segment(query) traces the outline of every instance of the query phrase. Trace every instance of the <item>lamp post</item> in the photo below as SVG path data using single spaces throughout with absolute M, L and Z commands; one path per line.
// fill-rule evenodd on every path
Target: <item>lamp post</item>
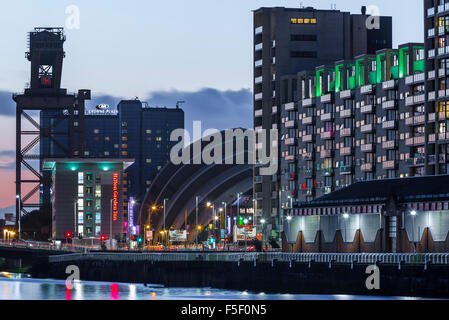
M 248 228 L 247 230 L 248 219 L 244 219 L 245 229 L 244 233 L 245 237 L 245 251 L 247 251 L 247 232 Z
M 291 232 L 291 225 L 290 220 L 291 222 L 292 218 L 291 216 L 287 216 L 286 220 L 287 220 L 288 232 L 289 236 Z M 288 237 L 287 239 L 287 244 L 288 242 Z
M 410 212 L 410 213 L 412 217 L 412 235 L 413 239 L 414 253 L 416 253 L 416 249 L 415 232 L 415 217 L 417 214 L 418 213 L 414 210 Z
M 163 221 L 164 233 L 166 229 L 166 202 L 169 200 L 166 198 L 164 198 L 163 203 Z M 167 244 L 168 243 L 165 243 L 164 250 L 165 248 Z
M 113 208 L 113 199 L 111 199 L 110 202 L 110 235 L 109 237 L 110 249 L 112 249 L 112 224 Z
M 198 218 L 198 206 L 199 196 L 196 196 L 196 249 L 198 249 L 198 235 L 199 231 Z

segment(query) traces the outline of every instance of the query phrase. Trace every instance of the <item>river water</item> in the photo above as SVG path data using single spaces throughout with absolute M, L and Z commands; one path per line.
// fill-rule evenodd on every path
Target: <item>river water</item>
M 44 280 L 38 279 L 34 279 L 14 274 L 10 274 L 0 273 L 0 300 L 380 300 L 392 300 L 415 299 L 417 298 L 379 297 L 351 296 L 347 295 L 305 295 L 273 294 L 254 293 L 242 291 L 233 291 L 208 288 L 166 288 L 156 285 L 150 285 L 146 286 L 139 284 L 113 283 L 99 282 L 82 282 L 74 283 L 71 289 L 68 288 L 65 281 L 48 279 Z

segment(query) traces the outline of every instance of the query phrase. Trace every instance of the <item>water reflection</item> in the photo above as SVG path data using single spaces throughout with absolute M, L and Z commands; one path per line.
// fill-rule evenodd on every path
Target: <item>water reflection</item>
M 109 283 L 99 282 L 74 282 L 72 286 L 67 286 L 65 281 L 53 280 L 42 280 L 27 278 L 21 278 L 14 275 L 9 278 L 0 278 L 0 300 L 178 300 L 182 299 L 195 300 L 207 299 L 216 300 L 330 300 L 383 299 L 405 299 L 400 298 L 363 297 L 343 295 L 274 295 L 262 293 L 255 294 L 247 291 L 238 291 L 220 290 L 209 288 L 166 288 L 159 286 L 146 286 L 138 284 Z

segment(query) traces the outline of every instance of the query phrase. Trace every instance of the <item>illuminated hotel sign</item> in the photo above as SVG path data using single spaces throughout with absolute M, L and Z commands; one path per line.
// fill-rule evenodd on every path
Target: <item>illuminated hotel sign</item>
M 291 18 L 290 20 L 292 24 L 315 24 L 317 23 L 317 19 L 315 18 Z
M 118 219 L 118 196 L 119 192 L 118 191 L 119 179 L 119 175 L 118 173 L 114 173 L 113 176 L 113 208 L 112 213 L 113 217 L 112 217 L 114 222 L 116 222 Z

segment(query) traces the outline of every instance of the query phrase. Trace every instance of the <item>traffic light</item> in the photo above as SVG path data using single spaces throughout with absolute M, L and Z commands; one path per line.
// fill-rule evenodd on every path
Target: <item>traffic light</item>
M 106 236 L 105 235 L 101 235 L 100 239 L 102 240 L 100 241 L 105 241 L 106 240 Z
M 143 241 L 143 238 L 141 237 L 138 238 L 138 242 L 140 245 Z
M 73 236 L 71 232 L 67 232 L 66 234 L 66 238 L 69 238 L 67 239 L 72 238 L 72 236 Z
M 132 241 L 135 241 L 136 240 L 136 236 L 134 235 L 130 237 L 131 242 Z

